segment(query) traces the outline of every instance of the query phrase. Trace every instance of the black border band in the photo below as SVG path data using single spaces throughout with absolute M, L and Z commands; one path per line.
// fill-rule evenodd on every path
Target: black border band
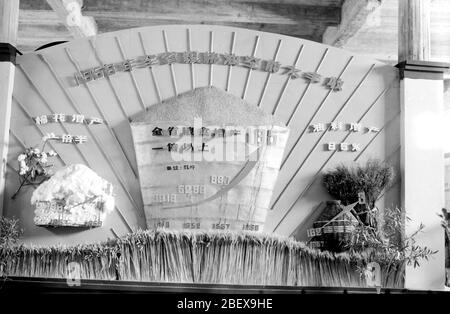
M 18 54 L 22 54 L 17 48 L 12 45 L 8 43 L 0 43 L 0 62 L 10 62 L 14 64 L 16 64 L 16 55 Z
M 399 63 L 395 66 L 400 69 L 400 79 L 409 78 L 443 80 L 443 74 L 449 70 L 450 64 L 448 63 L 437 62 L 425 61 L 407 60 Z

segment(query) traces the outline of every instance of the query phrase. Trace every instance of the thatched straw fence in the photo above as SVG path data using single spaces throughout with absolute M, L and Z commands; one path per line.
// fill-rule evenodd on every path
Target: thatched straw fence
M 81 266 L 81 279 L 94 279 L 163 282 L 205 283 L 267 285 L 306 286 L 365 287 L 365 280 L 356 266 L 369 262 L 362 256 L 350 255 L 345 253 L 333 254 L 312 249 L 295 240 L 271 235 L 244 233 L 214 232 L 182 232 L 160 230 L 156 231 L 139 231 L 119 239 L 97 244 L 82 245 L 70 247 L 29 247 L 24 245 L 0 249 L 0 276 L 22 276 L 33 277 L 66 278 L 68 262 L 78 262 Z M 386 266 L 382 269 L 384 287 L 399 288 L 403 287 L 403 268 L 388 273 Z

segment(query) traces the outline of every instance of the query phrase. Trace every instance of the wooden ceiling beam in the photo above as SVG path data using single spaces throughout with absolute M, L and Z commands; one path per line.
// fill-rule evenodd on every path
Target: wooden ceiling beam
M 194 0 L 187 0 L 182 2 L 170 0 L 165 1 L 153 0 L 143 2 L 107 0 L 99 0 L 94 2 L 85 0 L 83 12 L 87 15 L 109 17 L 113 18 L 132 17 L 141 20 L 145 19 L 149 20 L 154 19 L 207 21 L 271 23 L 290 24 L 301 23 L 304 21 L 317 24 L 320 23 L 329 23 L 329 25 L 337 25 L 340 20 L 341 7 L 307 6 L 299 4 L 283 3 L 234 1 L 228 2 L 220 0 L 206 0 L 202 1 Z M 48 0 L 49 2 L 63 0 Z M 135 5 L 140 2 L 142 5 Z
M 398 0 L 388 0 L 382 2 L 381 7 L 368 19 L 368 23 L 361 28 L 359 32 L 348 41 L 343 47 L 347 50 L 393 64 L 398 63 L 397 59 L 398 49 Z M 433 61 L 446 62 L 450 61 L 450 31 L 450 1 L 446 0 L 434 0 L 431 2 L 430 23 L 431 39 L 430 53 L 430 57 Z M 450 74 L 445 75 L 450 78 Z
M 174 0 L 135 0 L 131 1 L 113 0 L 84 0 L 84 6 L 86 10 L 95 11 L 95 10 L 118 11 L 139 11 L 143 9 L 158 6 L 172 6 L 176 5 L 186 7 L 193 3 L 197 3 L 199 5 L 207 6 L 213 4 L 242 3 L 248 6 L 267 3 L 271 4 L 275 3 L 283 5 L 311 6 L 322 7 L 341 7 L 344 0 L 260 0 L 186 0 L 182 1 Z M 49 10 L 50 6 L 43 0 L 21 0 L 20 9 L 25 10 Z
M 303 28 L 303 33 L 309 33 L 324 24 L 337 24 L 339 19 L 339 10 L 321 10 L 321 12 L 304 10 L 286 9 L 279 7 L 279 12 L 253 9 L 247 12 L 241 8 L 222 7 L 213 13 L 207 8 L 203 9 L 197 8 L 186 9 L 169 7 L 163 11 L 139 12 L 126 12 L 116 11 L 112 12 L 98 11 L 89 11 L 89 14 L 93 16 L 99 24 L 104 23 L 103 27 L 99 28 L 103 31 L 109 31 L 131 27 L 161 24 L 154 21 L 166 21 L 166 24 L 178 23 L 195 24 L 205 24 L 218 23 L 230 25 L 234 23 L 261 24 L 295 25 L 299 28 Z
M 88 16 L 83 16 L 81 13 L 81 9 L 83 5 L 83 0 L 46 0 L 49 5 L 56 13 L 62 21 L 69 31 L 73 37 L 78 38 L 89 36 L 93 36 L 97 34 L 97 26 L 94 19 Z
M 331 7 L 293 4 L 293 1 L 281 1 L 282 4 L 251 0 L 246 2 L 242 1 L 206 0 L 187 0 L 182 2 L 169 0 L 131 1 L 101 0 L 95 1 L 85 0 L 83 13 L 95 18 L 99 33 L 109 32 L 136 27 L 171 24 L 208 24 L 241 27 L 256 30 L 283 34 L 316 41 L 320 41 L 325 28 L 330 25 L 338 25 L 340 18 L 340 7 L 332 6 Z M 61 29 L 61 24 L 56 15 L 53 11 L 47 10 L 50 6 L 44 1 L 22 0 L 19 30 L 19 47 L 25 51 L 29 50 L 35 42 L 40 42 L 34 48 L 43 44 L 64 38 L 70 39 L 70 34 Z M 295 3 L 305 3 L 305 0 L 299 0 Z M 50 34 L 53 26 L 55 34 Z M 31 11 L 31 7 L 38 8 Z M 317 0 L 316 4 L 322 2 Z
M 322 43 L 338 47 L 343 47 L 347 42 L 351 38 L 363 27 L 371 14 L 380 7 L 382 0 L 345 0 L 342 6 L 341 15 L 341 23 L 337 27 L 333 26 L 327 27 L 323 35 Z
M 181 20 L 199 22 L 206 22 L 210 21 L 223 22 L 265 23 L 296 24 L 305 22 L 317 25 L 321 23 L 328 25 L 338 25 L 340 18 L 340 6 L 304 5 L 314 3 L 309 0 L 280 0 L 276 2 L 265 0 L 236 0 L 232 1 L 218 0 L 187 0 L 183 1 L 173 0 L 124 1 L 114 0 L 84 0 L 83 11 L 86 15 L 94 15 L 104 17 L 129 19 L 134 17 L 138 20 Z M 47 10 L 51 7 L 45 2 L 32 0 L 21 0 L 21 10 Z M 48 0 L 48 4 L 56 3 L 60 4 L 65 1 L 82 1 L 80 0 Z M 339 3 L 334 0 L 316 0 L 315 4 L 328 3 Z

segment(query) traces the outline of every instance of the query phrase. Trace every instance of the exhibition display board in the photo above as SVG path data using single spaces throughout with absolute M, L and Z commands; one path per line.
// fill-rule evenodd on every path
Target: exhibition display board
M 13 96 L 4 206 L 4 216 L 19 218 L 24 230 L 23 242 L 39 244 L 73 244 L 97 242 L 138 230 L 165 227 L 180 229 L 207 229 L 261 231 L 307 239 L 307 231 L 320 214 L 317 209 L 330 198 L 321 182 L 323 171 L 342 163 L 352 164 L 374 158 L 386 161 L 398 170 L 400 137 L 398 76 L 396 68 L 336 48 L 297 38 L 236 28 L 205 25 L 173 25 L 132 29 L 79 39 L 18 57 Z M 12 199 L 19 185 L 17 158 L 28 147 L 40 146 L 44 137 L 57 155 L 52 161 L 55 171 L 72 164 L 84 164 L 113 185 L 116 208 L 106 218 L 101 227 L 89 229 L 71 228 L 45 228 L 34 225 L 34 208 L 30 202 L 34 187 L 28 186 Z M 202 117 L 202 126 L 219 132 L 212 142 L 217 141 L 222 129 L 229 133 L 241 126 L 244 130 L 241 135 L 248 134 L 249 127 L 258 127 L 264 131 L 262 147 L 257 139 L 255 149 L 259 157 L 252 161 L 249 153 L 240 161 L 207 161 L 189 163 L 175 158 L 172 144 L 170 128 L 194 127 L 196 117 Z M 376 203 L 380 208 L 399 205 L 399 175 L 396 182 Z M 201 139 L 197 148 L 186 142 L 189 154 L 204 155 L 205 147 Z M 239 137 L 226 135 L 220 141 Z M 166 218 L 177 222 L 172 227 Z M 269 132 L 277 134 L 273 142 Z M 250 141 L 244 136 L 243 147 Z

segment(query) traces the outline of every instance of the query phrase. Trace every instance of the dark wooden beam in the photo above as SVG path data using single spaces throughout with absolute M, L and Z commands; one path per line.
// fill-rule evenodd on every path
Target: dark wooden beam
M 176 3 L 180 6 L 188 7 L 192 3 L 196 3 L 200 5 L 220 4 L 241 3 L 248 5 L 259 4 L 273 4 L 307 6 L 337 7 L 341 7 L 344 0 L 261 0 L 189 0 L 185 1 L 167 0 L 168 1 L 160 0 L 156 1 L 152 0 L 84 0 L 84 9 L 87 10 L 126 11 L 138 11 L 147 8 L 153 7 L 156 5 L 162 7 Z M 50 10 L 51 8 L 46 1 L 40 0 L 22 0 L 20 4 L 20 9 L 25 10 Z
M 188 0 L 183 2 L 171 0 L 130 1 L 108 0 L 85 0 L 83 14 L 94 17 L 100 33 L 109 32 L 128 28 L 157 25 L 172 24 L 209 24 L 231 26 L 283 34 L 316 41 L 320 41 L 326 27 L 332 25 L 338 25 L 340 18 L 340 1 L 324 0 L 315 1 L 305 0 L 282 0 L 278 3 L 273 3 L 267 0 L 236 0 L 232 1 L 218 0 Z M 45 1 L 23 0 L 19 31 L 19 46 L 26 51 L 30 49 L 34 43 L 39 42 L 35 47 L 44 43 L 57 40 L 70 39 L 70 34 L 60 28 L 61 22 L 53 12 L 49 10 Z
M 93 36 L 97 34 L 97 26 L 94 19 L 89 16 L 83 16 L 81 13 L 81 8 L 84 0 L 47 0 L 47 2 L 50 6 L 57 14 L 62 22 L 67 28 L 73 37 L 78 38 L 82 37 Z
M 259 1 L 255 2 L 249 1 L 197 0 L 178 1 L 170 0 L 130 1 L 108 0 L 85 0 L 83 14 L 99 16 L 103 18 L 116 18 L 131 19 L 135 18 L 138 22 L 154 20 L 163 20 L 205 22 L 213 21 L 218 22 L 266 23 L 273 24 L 282 24 L 317 25 L 321 23 L 329 25 L 337 25 L 340 20 L 340 7 L 334 6 L 319 6 L 303 5 L 301 0 L 290 3 L 286 3 Z M 20 10 L 49 10 L 48 5 L 42 2 L 33 0 L 23 0 Z M 34 11 L 36 15 L 38 11 Z
M 345 45 L 349 39 L 353 37 L 365 24 L 370 14 L 380 7 L 382 0 L 345 0 L 345 1 L 342 7 L 341 22 L 339 26 L 329 26 L 324 33 L 322 42 L 326 44 L 332 45 L 337 47 L 341 47 Z
M 398 1 L 394 0 L 384 0 L 378 10 L 371 15 L 364 26 L 351 38 L 346 43 L 342 48 L 346 49 L 355 53 L 378 59 L 384 62 L 394 65 L 398 63 L 398 13 Z M 450 38 L 450 0 L 434 0 L 431 2 L 430 23 L 430 31 L 431 49 L 430 56 L 431 60 L 442 62 L 450 62 L 450 41 L 447 39 Z M 450 74 L 446 74 L 446 78 L 450 78 Z
M 198 8 L 168 7 L 163 11 L 136 12 L 122 11 L 107 12 L 103 11 L 89 11 L 88 14 L 96 19 L 100 32 L 106 32 L 135 27 L 152 25 L 175 24 L 211 24 L 242 27 L 258 30 L 266 31 L 300 37 L 314 37 L 328 25 L 335 24 L 339 21 L 339 10 L 308 9 L 302 8 L 274 7 L 268 4 L 267 8 L 258 7 L 245 12 L 245 8 L 237 8 L 228 6 L 219 8 L 215 12 L 211 12 L 208 8 Z

